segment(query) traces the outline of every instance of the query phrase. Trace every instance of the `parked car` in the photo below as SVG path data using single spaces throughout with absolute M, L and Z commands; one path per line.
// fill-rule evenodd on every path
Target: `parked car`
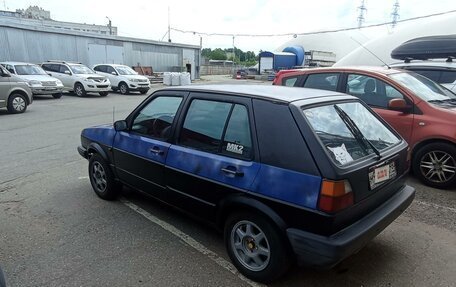
M 4 67 L 0 65 L 0 108 L 7 108 L 8 112 L 13 113 L 22 113 L 26 111 L 28 105 L 32 104 L 33 100 L 32 92 L 27 82 L 15 75 L 10 74 Z
M 144 76 L 140 75 L 135 71 L 129 67 L 124 65 L 108 64 L 100 64 L 93 67 L 94 71 L 99 74 L 105 76 L 110 80 L 113 91 L 118 91 L 122 94 L 127 94 L 132 91 L 138 91 L 142 94 L 146 94 L 150 88 L 150 82 L 148 78 Z
M 378 67 L 338 67 L 301 70 L 294 70 L 280 71 L 274 81 L 274 85 L 281 85 L 312 88 L 343 92 L 353 95 L 364 101 L 398 131 L 409 144 L 414 174 L 427 185 L 439 188 L 450 188 L 455 186 L 456 180 L 456 95 L 429 79 L 413 72 L 407 72 L 403 70 Z
M 63 85 L 61 81 L 56 78 L 50 76 L 39 66 L 34 64 L 18 62 L 2 62 L 1 65 L 8 70 L 11 74 L 15 74 L 20 78 L 25 80 L 31 88 L 33 95 L 51 95 L 55 98 L 61 98 L 63 89 Z
M 107 96 L 111 88 L 110 80 L 105 77 L 97 74 L 92 70 L 86 66 L 79 63 L 74 63 L 59 61 L 48 61 L 40 65 L 49 75 L 57 78 L 63 83 L 65 91 L 73 92 L 80 97 L 86 96 L 87 93 L 97 93 L 101 96 Z
M 78 153 L 89 161 L 89 178 L 95 193 L 103 199 L 114 199 L 124 183 L 211 223 L 224 232 L 225 244 L 229 257 L 242 274 L 256 281 L 269 282 L 284 274 L 296 257 L 300 263 L 318 266 L 331 267 L 358 250 L 378 234 L 407 208 L 414 197 L 414 189 L 404 183 L 408 169 L 406 142 L 363 102 L 352 96 L 332 92 L 251 85 L 175 87 L 156 91 L 144 101 L 124 120 L 83 130 Z
M 424 76 L 438 83 L 447 88 L 453 92 L 456 92 L 456 62 L 451 61 L 439 60 L 428 60 L 424 61 L 416 60 L 417 61 L 404 62 L 391 64 L 390 67 L 403 69 L 415 72 Z

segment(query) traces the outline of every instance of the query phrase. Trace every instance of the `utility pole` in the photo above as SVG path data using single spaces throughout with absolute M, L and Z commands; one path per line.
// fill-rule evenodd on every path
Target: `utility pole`
M 107 27 L 108 25 L 109 30 L 109 34 L 112 35 L 112 23 L 111 19 L 107 16 L 106 17 L 108 20 L 109 21 Z
M 171 30 L 170 27 L 170 8 L 168 5 L 168 42 L 171 42 L 171 38 L 170 31 Z
M 397 24 L 398 19 L 400 18 L 399 13 L 399 9 L 400 5 L 399 4 L 399 0 L 396 0 L 393 6 L 393 12 L 391 13 L 392 17 L 392 27 L 394 28 Z
M 367 10 L 367 9 L 365 5 L 365 0 L 362 0 L 361 2 L 361 6 L 358 7 L 358 9 L 360 12 L 358 18 L 357 17 L 358 23 L 358 28 L 361 28 L 363 23 L 364 23 L 365 19 L 364 13 L 365 14 Z

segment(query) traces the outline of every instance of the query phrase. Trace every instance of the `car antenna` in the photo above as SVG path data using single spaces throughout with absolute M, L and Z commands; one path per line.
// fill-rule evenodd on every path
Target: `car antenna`
M 357 43 L 371 54 L 381 62 L 389 69 L 390 69 L 392 68 L 379 57 L 376 54 L 371 51 L 361 43 L 352 37 L 350 37 L 351 39 Z

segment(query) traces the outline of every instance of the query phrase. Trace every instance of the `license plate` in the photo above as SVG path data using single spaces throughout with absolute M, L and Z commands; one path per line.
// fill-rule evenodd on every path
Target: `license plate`
M 369 178 L 370 188 L 373 189 L 378 186 L 387 181 L 395 177 L 396 173 L 395 163 L 394 161 L 384 165 L 376 166 L 371 168 L 369 174 Z

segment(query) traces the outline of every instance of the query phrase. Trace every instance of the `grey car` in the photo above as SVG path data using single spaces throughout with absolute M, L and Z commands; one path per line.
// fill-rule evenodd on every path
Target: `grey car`
M 7 70 L 0 66 L 0 108 L 5 108 L 11 113 L 21 113 L 25 112 L 27 108 L 33 101 L 32 92 L 30 88 L 26 82 L 22 79 L 14 75 L 10 74 Z

